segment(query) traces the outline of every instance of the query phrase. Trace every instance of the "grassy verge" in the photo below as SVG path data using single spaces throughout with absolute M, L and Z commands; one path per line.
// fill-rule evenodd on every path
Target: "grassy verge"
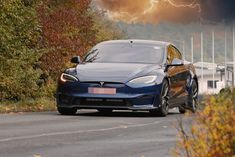
M 41 99 L 31 100 L 15 102 L 9 101 L 1 102 L 0 105 L 0 113 L 10 113 L 27 112 L 36 112 L 51 111 L 55 111 L 56 109 L 55 101 L 54 99 L 44 98 L 39 98 Z

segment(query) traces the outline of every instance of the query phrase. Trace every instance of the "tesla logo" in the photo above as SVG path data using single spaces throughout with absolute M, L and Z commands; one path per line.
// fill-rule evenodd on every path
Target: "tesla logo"
M 104 82 L 100 82 L 101 88 L 104 84 Z

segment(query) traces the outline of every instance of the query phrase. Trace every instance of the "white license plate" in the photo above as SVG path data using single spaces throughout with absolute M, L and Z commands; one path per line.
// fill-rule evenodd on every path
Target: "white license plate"
M 106 94 L 115 95 L 116 93 L 116 88 L 99 88 L 89 87 L 88 89 L 88 93 L 91 94 Z

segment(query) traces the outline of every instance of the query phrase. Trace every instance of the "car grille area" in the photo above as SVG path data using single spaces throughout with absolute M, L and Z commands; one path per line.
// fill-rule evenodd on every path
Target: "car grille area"
M 80 104 L 78 105 L 85 106 L 121 106 L 119 107 L 124 106 L 122 107 L 127 106 L 128 106 L 128 104 L 126 100 L 124 99 L 105 99 L 97 98 L 99 99 L 95 98 L 84 98 L 80 99 Z
M 89 98 L 75 97 L 64 95 L 59 95 L 57 98 L 58 104 L 62 106 L 71 106 L 81 108 L 93 108 L 98 107 L 96 108 L 103 107 L 109 107 L 107 108 L 113 107 L 122 108 L 127 108 L 135 106 L 140 106 L 154 104 L 154 96 L 144 96 L 133 99 L 129 99 L 113 98 Z
M 79 98 L 63 95 L 59 95 L 58 99 L 59 103 L 64 105 L 71 106 L 88 106 L 86 107 L 93 106 L 114 106 L 121 107 L 121 106 L 125 107 L 130 106 L 130 104 L 126 99 L 122 99 L 106 98 Z

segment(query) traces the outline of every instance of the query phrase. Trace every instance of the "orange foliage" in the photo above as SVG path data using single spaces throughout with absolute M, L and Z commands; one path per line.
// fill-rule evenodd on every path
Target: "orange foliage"
M 216 97 L 211 97 L 207 102 L 204 110 L 198 113 L 195 118 L 195 122 L 191 128 L 190 132 L 186 132 L 182 125 L 180 125 L 180 139 L 178 142 L 177 147 L 175 152 L 175 156 L 182 157 L 235 157 L 235 97 L 235 91 L 232 93 L 228 92 Z
M 94 24 L 93 17 L 90 12 L 90 6 L 91 0 L 44 0 L 38 9 L 39 18 L 42 26 L 42 39 L 41 43 L 49 52 L 45 53 L 41 59 L 42 65 L 42 69 L 47 71 L 52 76 L 57 74 L 61 72 L 62 67 L 64 67 L 71 57 L 75 55 L 83 55 L 90 47 L 96 43 L 96 33 L 93 27 Z

